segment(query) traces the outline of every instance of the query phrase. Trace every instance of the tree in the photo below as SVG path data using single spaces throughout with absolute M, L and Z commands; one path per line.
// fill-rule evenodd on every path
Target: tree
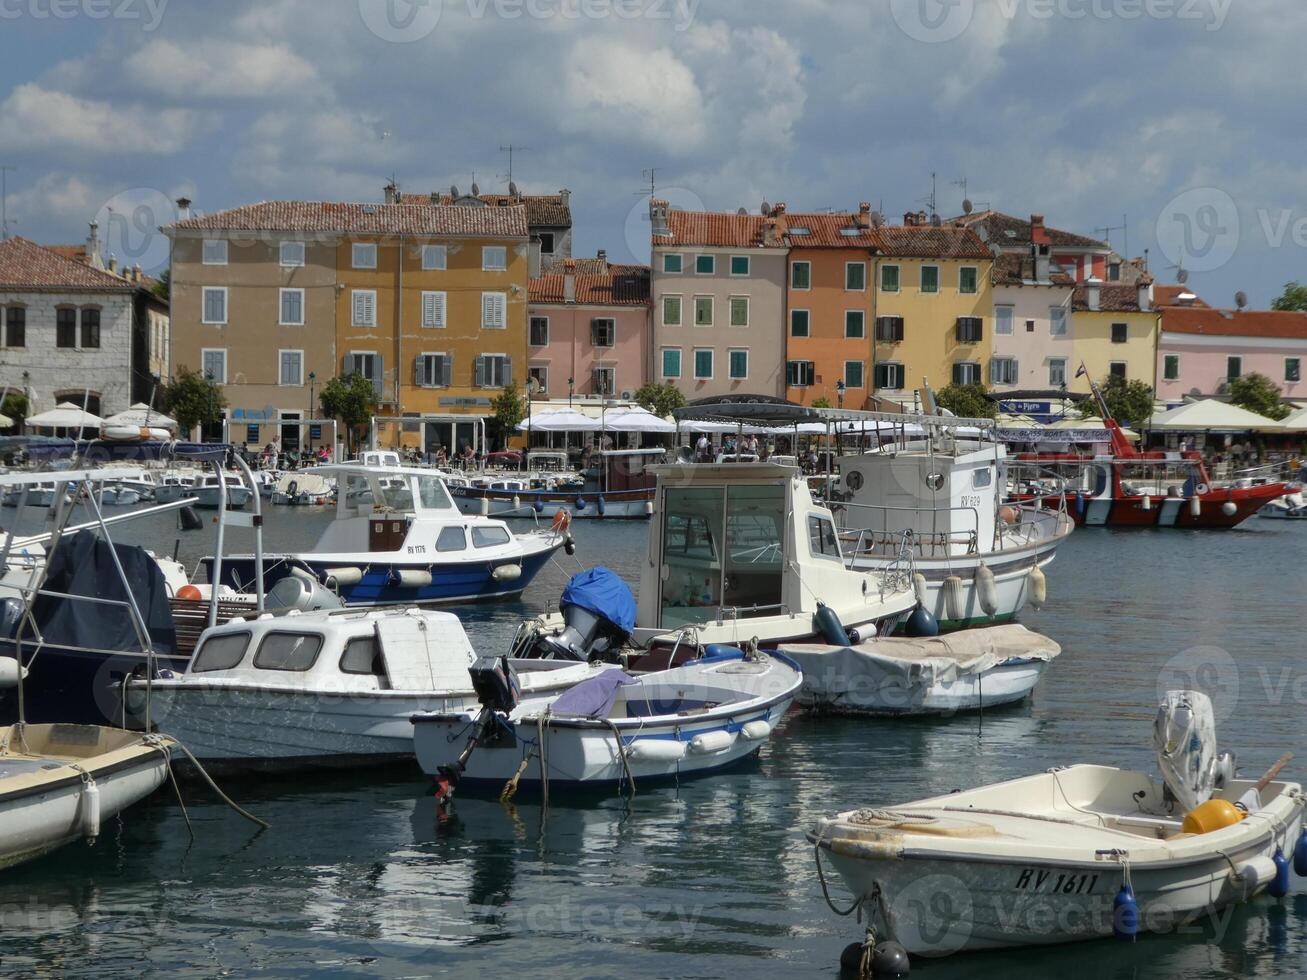
M 1127 427 L 1139 427 L 1152 416 L 1154 405 L 1154 389 L 1142 380 L 1128 380 L 1119 376 L 1112 375 L 1102 381 L 1099 387 L 1109 412 L 1116 421 Z M 1097 418 L 1101 415 L 1096 400 L 1091 398 L 1081 402 L 1078 407 L 1082 418 Z
M 1307 311 L 1307 287 L 1295 280 L 1286 284 L 1284 291 L 1281 296 L 1274 300 L 1271 308 L 1278 311 Z
M 162 387 L 162 399 L 166 411 L 177 421 L 184 432 L 188 432 L 198 425 L 209 425 L 221 420 L 221 411 L 227 404 L 220 388 L 214 381 L 185 366 L 181 366 L 173 380 Z
M 823 396 L 819 396 L 818 398 L 814 399 L 810 405 L 811 408 L 818 409 L 828 408 L 832 407 L 829 399 Z
M 682 392 L 672 384 L 648 383 L 634 393 L 634 399 L 637 404 L 661 418 L 670 415 L 674 409 L 682 407 L 687 403 Z
M 3 402 L 0 406 L 0 413 L 12 419 L 15 431 L 21 432 L 23 424 L 30 410 L 28 400 L 25 394 L 21 392 L 10 392 L 4 397 Z
M 1267 377 L 1258 373 L 1252 373 L 1230 381 L 1230 389 L 1231 403 L 1235 405 L 1274 420 L 1284 419 L 1290 413 L 1290 409 L 1283 403 L 1281 389 Z
M 984 384 L 974 383 L 972 384 L 949 384 L 936 394 L 936 405 L 950 411 L 956 416 L 964 418 L 994 418 L 997 413 L 996 405 L 987 396 L 987 388 Z
M 526 414 L 517 383 L 510 381 L 491 402 L 493 413 L 489 425 L 492 440 L 502 440 L 505 447 Z
M 373 416 L 377 403 L 375 386 L 371 380 L 357 372 L 346 376 L 333 377 L 324 386 L 320 396 L 320 406 L 327 417 L 339 420 L 345 428 L 350 449 L 354 446 L 359 428 L 368 424 Z
M 170 269 L 164 269 L 159 275 L 155 284 L 152 289 L 153 293 L 167 303 L 170 299 Z

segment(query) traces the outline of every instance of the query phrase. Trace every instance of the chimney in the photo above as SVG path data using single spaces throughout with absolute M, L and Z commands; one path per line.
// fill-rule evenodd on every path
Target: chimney
M 668 202 L 656 199 L 651 199 L 650 204 L 651 235 L 655 237 L 664 237 L 670 234 L 668 222 Z
M 138 263 L 133 266 L 131 277 L 133 282 L 140 283 L 142 279 L 142 270 L 140 264 Z
M 112 253 L 110 253 L 107 271 L 113 274 L 117 274 L 117 261 L 116 256 Z
M 439 192 L 433 191 L 429 195 L 429 201 L 431 205 L 441 205 L 441 197 Z
M 1197 295 L 1182 287 L 1182 290 L 1176 298 L 1176 304 L 1180 306 L 1192 306 L 1197 299 Z
M 778 247 L 782 244 L 781 239 L 782 235 L 778 219 L 773 216 L 770 216 L 765 219 L 763 233 L 763 243 L 765 247 Z
M 1086 302 L 1087 308 L 1091 311 L 1098 311 L 1101 307 L 1101 281 L 1094 276 L 1086 280 L 1085 287 Z
M 785 215 L 787 210 L 787 206 L 785 202 L 777 202 L 772 209 L 772 215 L 778 217 Z
M 192 202 L 190 198 L 180 197 L 175 202 L 178 209 L 178 214 L 179 220 L 188 220 L 191 216 L 190 208 Z
M 394 181 L 386 183 L 384 190 L 384 203 L 389 205 L 399 203 L 399 191 L 397 186 Z
M 541 244 L 538 236 L 532 236 L 529 242 L 528 251 L 528 277 L 534 279 L 542 275 L 542 265 Z
M 869 228 L 871 223 L 870 218 L 871 206 L 870 202 L 863 201 L 859 203 L 858 213 L 855 221 L 856 227 L 864 229 Z
M 1040 245 L 1050 245 L 1051 243 L 1045 227 L 1044 216 L 1039 214 L 1032 214 L 1030 219 L 1031 231 L 1031 240 L 1033 244 Z
M 88 263 L 94 268 L 103 269 L 104 267 L 98 235 L 98 225 L 97 221 L 90 221 L 89 226 L 89 232 L 86 245 L 86 255 Z
M 1034 258 L 1034 278 L 1037 283 L 1050 283 L 1051 270 L 1050 268 L 1051 262 L 1049 245 L 1031 245 Z
M 911 212 L 905 213 L 903 223 L 905 227 L 924 227 L 927 223 L 927 217 L 926 213 L 923 209 L 922 211 Z
M 570 207 L 570 190 L 566 188 L 561 188 L 558 193 L 562 200 L 562 205 L 565 207 Z
M 1152 293 L 1152 283 L 1141 279 L 1137 284 L 1137 291 L 1138 307 L 1141 312 L 1149 312 L 1151 309 Z
M 607 255 L 606 249 L 599 249 L 597 252 L 597 259 L 602 273 L 606 274 L 608 270 Z
M 569 258 L 564 260 L 564 268 L 563 299 L 565 303 L 572 304 L 576 302 L 576 260 Z

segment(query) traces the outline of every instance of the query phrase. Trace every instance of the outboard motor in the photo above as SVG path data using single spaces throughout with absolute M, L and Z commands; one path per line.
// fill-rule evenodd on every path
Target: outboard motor
M 1167 798 L 1178 802 L 1181 812 L 1187 813 L 1210 799 L 1218 784 L 1218 778 L 1227 778 L 1233 771 L 1233 759 L 1217 755 L 1214 710 L 1209 696 L 1198 690 L 1169 691 L 1161 701 L 1154 726 L 1154 742 L 1159 768 L 1165 784 Z
M 265 599 L 265 606 L 269 611 L 280 612 L 295 610 L 302 612 L 342 608 L 342 604 L 338 596 L 315 580 L 300 575 L 288 575 L 277 582 L 267 593 Z
M 0 600 L 0 637 L 11 638 L 15 635 L 25 609 L 25 605 L 22 600 L 16 597 L 7 597 Z
M 560 599 L 560 608 L 565 624 L 562 629 L 539 636 L 531 655 L 536 657 L 577 661 L 602 660 L 616 662 L 616 653 L 626 641 L 634 627 L 635 613 L 635 599 L 625 582 L 611 570 L 600 566 L 574 576 L 569 582 Z
M 517 706 L 520 694 L 520 686 L 516 672 L 508 657 L 483 657 L 476 658 L 469 671 L 474 692 L 480 704 L 488 710 L 509 713 Z
M 519 704 L 520 688 L 516 672 L 509 657 L 478 657 L 469 669 L 473 689 L 482 707 L 473 726 L 473 733 L 455 763 L 440 766 L 436 778 L 436 800 L 442 808 L 449 802 L 471 756 L 479 745 L 503 746 L 515 744 L 510 729 L 495 719 L 497 714 L 507 715 Z

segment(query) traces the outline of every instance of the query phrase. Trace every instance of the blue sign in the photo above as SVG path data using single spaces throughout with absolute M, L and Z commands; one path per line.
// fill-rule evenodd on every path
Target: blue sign
M 247 425 L 247 430 L 246 443 L 258 443 L 260 439 L 260 426 L 256 424 Z
M 1055 421 L 1062 416 L 1061 411 L 1054 411 L 1053 401 L 1045 401 L 1000 400 L 999 405 L 1000 411 L 1006 414 L 1019 415 L 1024 415 L 1042 423 L 1049 423 Z
M 231 416 L 233 420 L 252 422 L 271 422 L 277 420 L 277 413 L 275 409 L 268 408 L 262 409 L 253 409 L 233 408 Z
M 322 437 L 322 428 L 321 424 L 311 424 L 309 428 L 309 436 L 311 440 L 320 440 Z

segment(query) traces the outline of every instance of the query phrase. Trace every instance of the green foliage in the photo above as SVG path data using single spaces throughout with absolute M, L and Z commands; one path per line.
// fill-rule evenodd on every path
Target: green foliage
M 198 425 L 208 425 L 218 422 L 226 402 L 219 386 L 198 372 L 182 365 L 173 380 L 162 387 L 161 396 L 166 411 L 176 420 L 183 431 L 187 432 Z
M 509 382 L 491 402 L 493 413 L 489 421 L 491 439 L 500 439 L 506 446 L 508 440 L 516 433 L 518 424 L 522 421 L 525 415 L 524 404 L 516 382 Z
M 170 269 L 164 269 L 157 278 L 157 282 L 152 289 L 152 292 L 166 302 L 170 300 Z
M 320 405 L 326 417 L 338 419 L 346 428 L 350 443 L 354 444 L 358 429 L 369 424 L 376 408 L 377 401 L 375 388 L 371 380 L 357 372 L 344 377 L 334 377 L 325 384 L 319 398 Z
M 682 392 L 671 384 L 648 383 L 634 393 L 634 399 L 637 404 L 661 418 L 669 416 L 674 409 L 682 407 L 686 404 L 686 400 Z
M 1282 295 L 1273 301 L 1271 309 L 1279 311 L 1307 311 L 1307 287 L 1295 280 L 1287 284 Z
M 1258 373 L 1252 373 L 1230 381 L 1230 392 L 1232 404 L 1274 420 L 1284 419 L 1290 412 L 1290 408 L 1283 403 L 1281 389 L 1267 377 Z
M 824 396 L 820 396 L 812 401 L 810 407 L 815 408 L 831 408 L 832 406 L 830 400 Z
M 963 418 L 994 418 L 997 413 L 997 405 L 987 397 L 987 389 L 985 385 L 977 383 L 961 385 L 951 383 L 936 394 L 936 405 L 950 411 L 956 416 Z
M 15 431 L 21 431 L 24 422 L 30 410 L 29 404 L 26 395 L 20 392 L 10 392 L 4 398 L 3 402 L 0 406 L 0 413 L 12 419 Z
M 1099 387 L 1107 407 L 1113 418 L 1123 426 L 1136 428 L 1152 417 L 1154 406 L 1154 389 L 1142 380 L 1129 380 L 1116 376 L 1109 376 L 1100 383 Z M 1096 400 L 1091 398 L 1080 403 L 1078 407 L 1082 418 L 1097 418 L 1101 415 Z

